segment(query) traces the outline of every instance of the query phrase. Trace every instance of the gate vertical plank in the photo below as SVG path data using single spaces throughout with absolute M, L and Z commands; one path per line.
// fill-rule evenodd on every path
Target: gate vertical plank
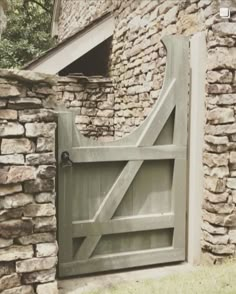
M 58 182 L 59 190 L 59 212 L 58 212 L 60 216 L 58 221 L 59 227 L 59 258 L 60 262 L 67 262 L 72 260 L 72 217 L 71 215 L 72 199 L 71 195 L 72 191 L 70 187 L 69 192 L 67 188 L 72 186 L 71 182 L 73 169 L 70 167 L 63 168 L 59 167 L 59 184 Z M 58 130 L 59 128 L 58 137 L 58 143 L 59 147 L 58 154 L 58 165 L 60 164 L 60 160 L 61 152 L 66 151 L 70 151 L 72 144 L 72 136 L 71 134 L 73 125 L 72 119 L 70 113 L 61 113 L 58 117 Z
M 175 52 L 175 56 L 176 62 L 174 63 L 173 72 L 174 75 L 179 77 L 175 85 L 175 94 L 177 98 L 176 100 L 175 117 L 174 133 L 173 144 L 180 144 L 183 146 L 187 146 L 187 128 L 188 106 L 189 79 L 190 69 L 189 62 L 181 62 L 186 58 L 186 54 L 189 53 L 189 38 L 182 38 L 182 42 L 178 44 L 179 48 Z M 187 207 L 186 198 L 187 172 L 187 153 L 184 159 L 175 159 L 173 175 L 172 199 L 173 203 L 173 208 L 175 215 L 175 222 L 174 235 L 173 242 L 174 248 L 184 248 L 186 242 L 185 238 L 186 234 L 186 205 Z
M 175 85 L 175 94 L 177 98 L 176 100 L 175 119 L 174 134 L 174 138 L 173 143 L 177 145 L 180 144 L 186 147 L 187 143 L 187 130 L 188 132 L 187 125 L 188 107 L 189 87 L 189 83 L 190 67 L 189 62 L 182 62 L 186 57 L 186 53 L 190 52 L 189 51 L 189 39 L 183 37 L 182 41 L 177 45 L 181 47 L 177 51 L 176 49 L 174 58 L 178 61 L 174 63 L 173 72 L 174 76 L 179 76 Z
M 186 182 L 186 160 L 182 159 L 178 159 L 176 160 L 175 160 L 173 176 L 172 196 L 174 216 L 174 224 L 175 222 L 173 241 L 173 246 L 175 249 L 180 248 L 185 248 L 185 244 L 186 242 L 185 238 L 186 234 Z

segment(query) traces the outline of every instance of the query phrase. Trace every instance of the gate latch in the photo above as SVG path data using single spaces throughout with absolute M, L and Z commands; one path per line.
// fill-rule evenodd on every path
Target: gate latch
M 67 167 L 71 167 L 73 163 L 71 159 L 70 158 L 69 152 L 67 151 L 63 151 L 61 154 L 61 164 L 62 168 Z

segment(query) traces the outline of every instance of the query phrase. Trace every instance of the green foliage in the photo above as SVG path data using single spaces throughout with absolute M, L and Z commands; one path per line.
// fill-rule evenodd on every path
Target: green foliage
M 53 0 L 9 0 L 9 9 L 7 13 L 7 28 L 3 34 L 0 43 L 0 68 L 9 68 L 20 67 L 34 58 L 40 55 L 44 51 L 53 46 L 53 41 L 50 36 L 51 18 L 52 14 Z

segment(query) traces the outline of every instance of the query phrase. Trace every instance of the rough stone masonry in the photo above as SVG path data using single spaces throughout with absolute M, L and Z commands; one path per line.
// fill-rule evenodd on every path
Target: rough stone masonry
M 6 294 L 57 293 L 57 284 L 55 280 L 58 247 L 56 240 L 55 177 L 56 173 L 55 144 L 56 117 L 49 105 L 53 94 L 52 85 L 56 82 L 52 77 L 26 72 L 0 70 L 0 293 Z

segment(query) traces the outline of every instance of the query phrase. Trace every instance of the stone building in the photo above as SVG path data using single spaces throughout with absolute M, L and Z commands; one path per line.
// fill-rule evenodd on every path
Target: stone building
M 56 293 L 55 271 L 57 263 L 55 191 L 55 132 L 57 121 L 53 109 L 66 107 L 77 111 L 75 122 L 83 135 L 101 141 L 110 141 L 121 138 L 133 132 L 150 113 L 159 97 L 163 85 L 167 58 L 166 49 L 160 39 L 168 35 L 182 35 L 189 39 L 191 46 L 191 55 L 186 57 L 186 64 L 191 57 L 192 74 L 192 82 L 189 82 L 189 117 L 189 184 L 187 212 L 188 216 L 186 247 L 189 249 L 185 259 L 194 264 L 205 260 L 217 263 L 235 255 L 236 243 L 236 118 L 235 112 L 236 98 L 236 4 L 234 0 L 123 0 L 55 0 L 52 27 L 52 35 L 58 39 L 58 45 L 25 67 L 28 71 L 17 72 L 13 71 L 0 72 L 0 115 L 1 123 L 0 127 L 1 149 L 0 162 L 2 170 L 0 178 L 0 241 L 0 289 L 5 294 L 15 293 L 16 289 L 22 293 Z M 194 36 L 200 33 L 205 41 L 194 49 Z M 222 8 L 229 8 L 230 15 L 222 16 Z M 36 71 L 60 76 L 54 77 L 43 74 L 35 74 Z

